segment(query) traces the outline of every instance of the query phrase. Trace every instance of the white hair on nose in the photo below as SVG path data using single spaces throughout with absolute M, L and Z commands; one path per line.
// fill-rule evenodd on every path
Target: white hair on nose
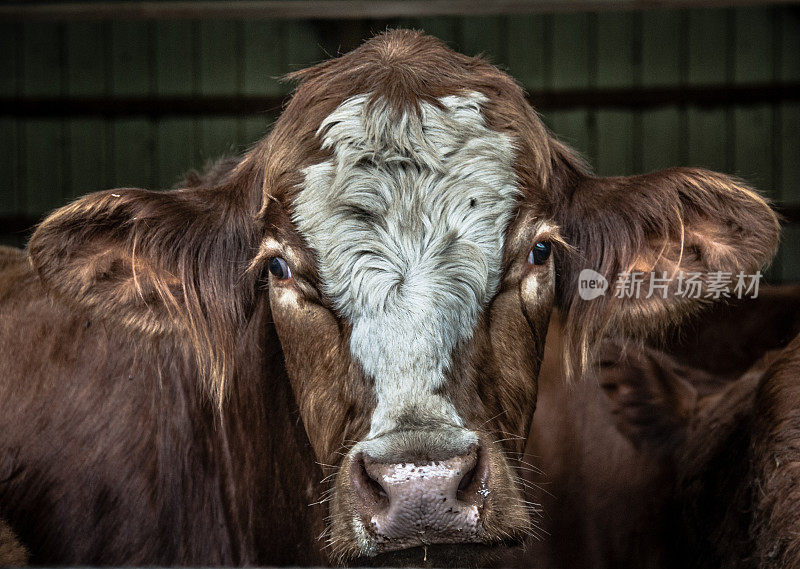
M 440 98 L 437 104 L 419 103 L 419 113 L 394 111 L 385 100 L 370 101 L 366 94 L 347 99 L 324 120 L 319 130 L 325 148 L 332 150 L 332 159 L 306 168 L 304 186 L 296 198 L 294 222 L 317 254 L 323 286 L 338 313 L 352 323 L 351 352 L 374 382 L 378 403 L 372 419 L 371 437 L 397 427 L 398 416 L 410 410 L 417 416 L 459 425 L 463 423 L 450 402 L 435 393 L 444 381 L 455 347 L 471 338 L 481 311 L 496 291 L 499 282 L 505 231 L 519 192 L 514 171 L 514 148 L 510 138 L 487 127 L 481 109 L 487 97 L 477 92 Z

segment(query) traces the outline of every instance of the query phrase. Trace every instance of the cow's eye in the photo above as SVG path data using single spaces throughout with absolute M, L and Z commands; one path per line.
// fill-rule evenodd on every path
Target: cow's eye
M 551 253 L 551 243 L 548 241 L 543 241 L 536 244 L 529 253 L 528 258 L 528 262 L 533 265 L 542 265 L 547 261 Z
M 275 277 L 280 280 L 286 280 L 292 277 L 291 271 L 285 260 L 279 257 L 272 257 L 269 262 L 269 271 Z

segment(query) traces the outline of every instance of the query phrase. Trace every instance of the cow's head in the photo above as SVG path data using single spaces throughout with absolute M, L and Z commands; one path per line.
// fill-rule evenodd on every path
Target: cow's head
M 709 171 L 680 169 L 627 178 L 592 177 L 572 152 L 549 134 L 513 80 L 481 59 L 458 55 L 436 40 L 412 31 L 383 33 L 351 53 L 296 74 L 298 89 L 271 133 L 220 181 L 227 193 L 204 187 L 163 194 L 130 191 L 100 194 L 55 215 L 41 227 L 31 243 L 31 256 L 46 284 L 109 315 L 109 303 L 125 304 L 125 323 L 148 333 L 170 333 L 177 314 L 198 354 L 218 396 L 229 364 L 214 352 L 234 341 L 257 294 L 266 293 L 303 423 L 319 463 L 331 466 L 330 539 L 333 560 L 345 561 L 410 550 L 437 563 L 464 563 L 446 544 L 496 545 L 521 540 L 536 529 L 516 471 L 536 402 L 537 377 L 549 316 L 555 305 L 564 312 L 572 348 L 583 360 L 604 328 L 650 331 L 687 312 L 698 301 L 674 296 L 621 299 L 609 294 L 587 302 L 576 297 L 576 285 L 581 268 L 593 268 L 611 281 L 623 271 L 754 271 L 772 256 L 779 228 L 770 207 L 743 183 Z M 251 217 L 237 217 L 238 227 L 213 222 L 229 218 L 225 200 L 234 194 Z M 254 275 L 268 275 L 268 293 L 259 291 Z

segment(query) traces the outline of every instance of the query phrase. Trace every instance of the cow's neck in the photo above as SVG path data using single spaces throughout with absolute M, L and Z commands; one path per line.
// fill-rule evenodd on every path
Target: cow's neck
M 217 440 L 230 476 L 224 477 L 225 491 L 230 494 L 231 513 L 231 528 L 241 538 L 242 562 L 251 563 L 318 565 L 326 563 L 320 552 L 321 544 L 315 538 L 324 532 L 325 505 L 310 505 L 320 500 L 319 483 L 323 475 L 316 461 L 298 412 L 284 365 L 280 345 L 266 307 L 259 308 L 240 343 L 242 348 L 237 358 L 237 371 L 228 400 L 224 407 Z

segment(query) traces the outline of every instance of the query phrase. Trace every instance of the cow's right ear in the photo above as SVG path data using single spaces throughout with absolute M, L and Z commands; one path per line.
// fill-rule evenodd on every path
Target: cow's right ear
M 256 288 L 246 271 L 253 235 L 252 224 L 245 215 L 234 215 L 230 196 L 223 192 L 200 189 L 154 192 L 138 189 L 117 189 L 88 195 L 54 212 L 38 226 L 29 243 L 30 259 L 45 288 L 68 303 L 85 310 L 93 317 L 113 321 L 134 332 L 155 335 L 179 334 L 188 339 L 202 369 L 215 385 L 211 386 L 213 394 L 221 397 L 223 378 L 235 345 L 234 335 L 246 318 Z
M 739 279 L 747 286 L 753 281 L 753 276 L 772 258 L 778 245 L 779 223 L 768 203 L 742 181 L 725 175 L 696 168 L 676 168 L 643 175 L 605 178 L 577 174 L 565 184 L 564 200 L 558 208 L 556 219 L 562 236 L 573 247 L 574 255 L 557 258 L 558 306 L 566 316 L 571 351 L 584 369 L 593 345 L 606 332 L 622 335 L 642 335 L 663 330 L 714 297 L 713 287 L 725 284 L 732 295 Z M 687 291 L 687 279 L 693 279 L 699 286 Z M 591 279 L 597 283 L 594 290 L 583 288 Z

